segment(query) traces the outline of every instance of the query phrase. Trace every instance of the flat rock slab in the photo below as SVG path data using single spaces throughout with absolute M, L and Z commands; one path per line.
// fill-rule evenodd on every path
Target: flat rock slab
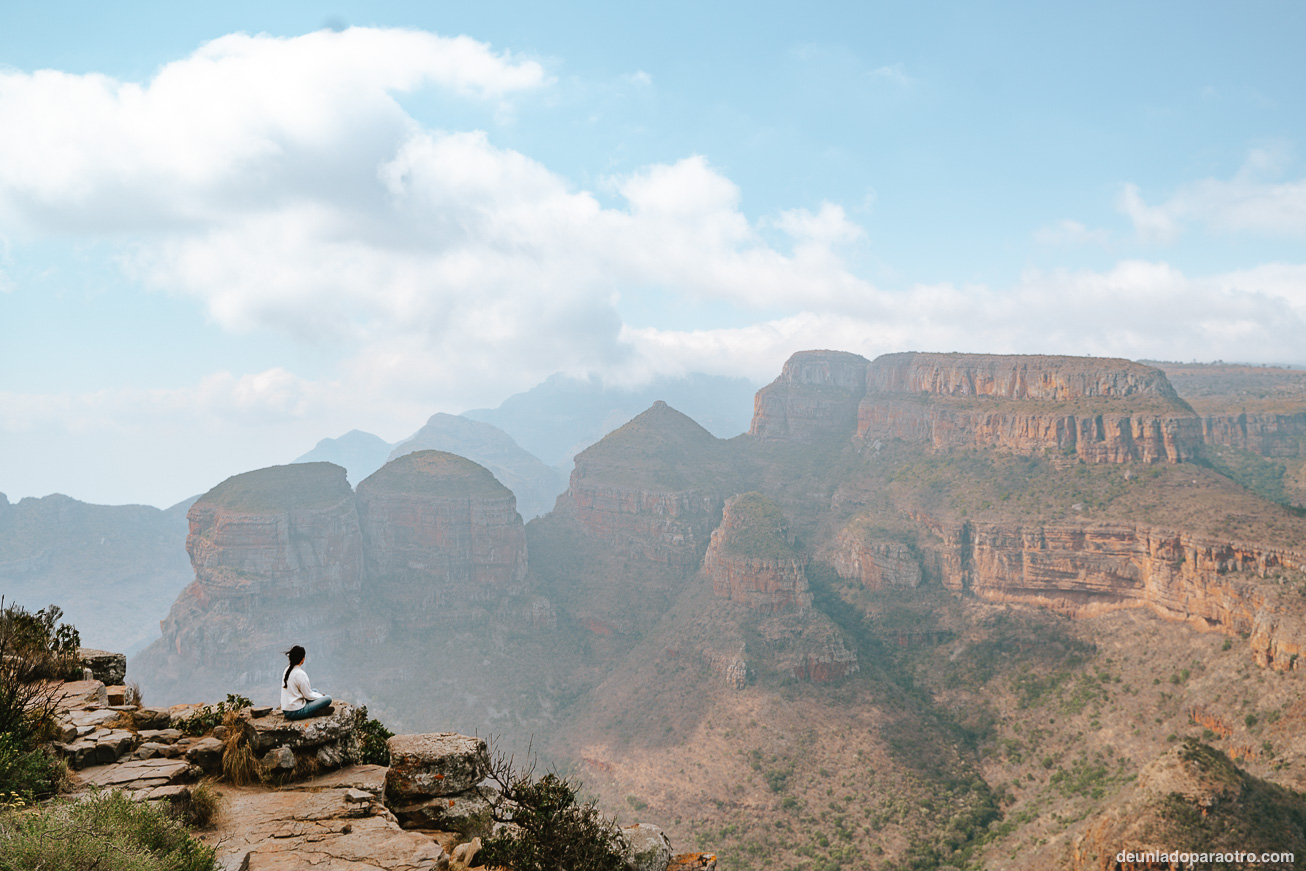
M 217 847 L 219 866 L 226 871 L 398 871 L 435 871 L 445 854 L 437 843 L 419 834 L 403 831 L 381 803 L 368 791 L 346 787 L 270 791 L 253 787 L 240 788 L 221 783 L 216 787 L 226 799 L 216 828 L 199 836 Z
M 64 682 L 56 691 L 57 695 L 57 708 L 63 710 L 83 709 L 95 705 L 103 706 L 108 704 L 107 691 L 104 682 L 97 680 Z
M 349 766 L 303 781 L 296 788 L 300 790 L 308 790 L 328 788 L 345 788 L 365 791 L 379 798 L 383 791 L 387 768 L 383 766 L 358 764 Z
M 437 733 L 413 735 L 397 735 L 387 740 L 391 761 L 386 780 L 386 797 L 394 803 L 411 803 L 425 798 L 454 795 L 468 791 L 487 776 L 490 768 L 487 745 L 484 740 L 455 733 Z
M 348 703 L 336 702 L 333 714 L 300 720 L 287 720 L 278 709 L 262 717 L 242 720 L 255 754 L 261 754 L 277 747 L 287 746 L 294 750 L 313 748 L 348 738 L 362 721 L 363 717 L 361 711 Z
M 122 716 L 121 712 L 105 709 L 81 710 L 71 712 L 68 716 L 68 720 L 75 726 L 101 726 L 111 722 L 119 720 Z
M 74 776 L 74 782 L 87 786 L 110 787 L 121 787 L 136 781 L 160 781 L 156 785 L 180 783 L 193 778 L 195 774 L 195 768 L 183 760 L 159 759 L 134 760 L 111 765 L 106 765 L 85 769 Z

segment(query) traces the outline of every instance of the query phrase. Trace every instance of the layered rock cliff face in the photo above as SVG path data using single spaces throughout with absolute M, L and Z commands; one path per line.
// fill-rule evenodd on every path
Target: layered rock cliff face
M 821 555 L 843 579 L 857 581 L 870 591 L 892 589 L 915 588 L 921 584 L 922 572 L 920 560 L 907 545 L 878 530 L 867 519 L 859 519 L 848 524 Z
M 967 591 L 985 600 L 1037 605 L 1079 618 L 1122 608 L 1146 608 L 1164 618 L 1183 621 L 1200 628 L 1249 637 L 1258 664 L 1281 670 L 1297 667 L 1306 634 L 1306 609 L 1296 588 L 1306 564 L 1306 554 L 1289 550 L 1239 545 L 1192 535 L 1125 525 L 1075 526 L 1065 525 L 1002 526 L 987 524 L 945 524 L 920 516 L 921 523 L 934 534 L 927 559 L 947 588 Z
M 805 571 L 807 559 L 794 548 L 793 538 L 778 507 L 761 493 L 751 492 L 732 497 L 725 502 L 721 525 L 713 532 L 704 561 L 704 568 L 711 579 L 714 591 L 720 598 L 741 603 L 752 609 L 773 613 L 790 610 L 805 611 L 812 603 Z
M 858 408 L 857 434 L 864 439 L 895 438 L 942 447 L 996 447 L 1022 453 L 1054 452 L 1073 455 L 1091 463 L 1160 462 L 1177 463 L 1195 458 L 1202 450 L 1202 424 L 1157 369 L 1128 361 L 1087 358 L 906 353 L 881 356 L 867 366 L 865 395 Z
M 806 443 L 832 436 L 845 436 L 851 433 L 856 425 L 858 405 L 865 391 L 865 374 L 868 361 L 860 355 L 845 352 L 822 350 L 795 353 L 785 364 L 779 377 L 756 394 L 750 434 L 761 439 L 775 439 Z
M 162 637 L 133 660 L 133 669 L 155 689 L 168 694 L 207 674 L 222 675 L 222 686 L 239 689 L 275 683 L 289 638 L 312 638 L 314 655 L 328 658 L 354 644 L 382 644 L 393 626 L 427 626 L 439 619 L 456 619 L 462 611 L 517 590 L 526 576 L 526 536 L 511 493 L 485 469 L 463 458 L 426 450 L 393 461 L 361 483 L 357 496 L 350 488 L 343 468 L 327 463 L 301 463 L 258 470 L 227 479 L 192 505 L 187 546 L 196 575 L 161 623 Z
M 716 597 L 748 610 L 745 617 L 736 610 L 726 618 L 748 629 L 753 641 L 733 655 L 709 646 L 703 653 L 711 668 L 732 688 L 742 688 L 751 670 L 748 659 L 755 656 L 765 669 L 813 683 L 832 683 L 858 671 L 857 656 L 828 616 L 814 608 L 806 574 L 807 556 L 798 550 L 783 514 L 774 502 L 757 491 L 732 496 L 724 505 L 721 525 L 713 532 L 703 565 Z
M 630 555 L 683 569 L 694 569 L 700 562 L 712 529 L 716 526 L 724 498 L 732 490 L 733 471 L 724 443 L 687 417 L 660 401 L 638 416 L 577 456 L 567 497 L 574 505 L 577 520 L 585 530 Z
M 1300 456 L 1306 439 L 1306 412 L 1289 413 L 1253 413 L 1205 415 L 1201 417 L 1202 432 L 1206 444 L 1240 448 L 1266 457 L 1289 458 Z
M 274 666 L 278 639 L 261 630 L 270 621 L 281 625 L 276 634 L 312 632 L 329 645 L 344 638 L 337 624 L 340 601 L 356 601 L 362 582 L 362 542 L 356 505 L 343 468 L 327 463 L 306 463 L 258 470 L 229 478 L 194 503 L 189 512 L 190 532 L 186 541 L 196 579 L 182 592 L 161 624 L 162 637 L 141 655 L 145 664 L 176 656 L 171 667 L 156 664 L 173 673 L 197 667 L 243 665 L 244 657 L 263 658 Z
M 525 532 L 512 493 L 486 469 L 457 455 L 429 450 L 401 455 L 358 485 L 357 499 L 370 590 L 384 599 L 396 617 L 407 624 L 429 623 L 441 614 L 452 618 L 458 605 L 495 600 L 524 582 L 527 566 Z

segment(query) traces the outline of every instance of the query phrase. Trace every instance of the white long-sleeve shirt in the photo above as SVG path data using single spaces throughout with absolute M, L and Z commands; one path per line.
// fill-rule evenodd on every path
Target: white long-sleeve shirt
M 310 681 L 305 671 L 299 666 L 295 666 L 291 669 L 285 684 L 281 689 L 281 711 L 295 711 L 303 707 L 306 703 L 324 697 L 321 693 L 312 690 Z

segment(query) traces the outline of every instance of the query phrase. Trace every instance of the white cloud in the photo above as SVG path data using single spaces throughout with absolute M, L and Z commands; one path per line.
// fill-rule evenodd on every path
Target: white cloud
M 1282 181 L 1269 179 L 1282 171 L 1286 159 L 1281 149 L 1257 149 L 1252 151 L 1241 169 L 1229 180 L 1207 178 L 1183 184 L 1170 198 L 1159 205 L 1151 206 L 1145 203 L 1136 185 L 1126 184 L 1119 198 L 1117 207 L 1130 218 L 1141 240 L 1167 242 L 1176 239 L 1186 224 L 1198 223 L 1220 232 L 1241 232 L 1306 239 L 1306 179 Z
M 905 72 L 902 62 L 876 68 L 870 72 L 871 77 L 890 82 L 901 87 L 910 87 L 913 83 L 913 79 Z
M 164 65 L 148 83 L 124 82 L 100 75 L 74 75 L 56 71 L 0 72 L 0 123 L 24 135 L 0 137 L 0 223 L 28 230 L 110 232 L 171 225 L 179 220 L 208 221 L 278 196 L 317 195 L 332 187 L 339 197 L 370 176 L 375 165 L 414 125 L 393 94 L 428 87 L 442 88 L 470 99 L 497 103 L 546 85 L 551 81 L 538 62 L 519 59 L 464 36 L 450 38 L 418 31 L 353 28 L 337 33 L 325 30 L 293 38 L 232 34 L 207 43 L 189 57 Z
M 1070 247 L 1088 245 L 1096 245 L 1105 246 L 1111 240 L 1108 231 L 1101 229 L 1090 229 L 1080 222 L 1068 219 L 1064 219 L 1046 227 L 1039 228 L 1034 234 L 1034 239 L 1038 244 L 1050 247 Z

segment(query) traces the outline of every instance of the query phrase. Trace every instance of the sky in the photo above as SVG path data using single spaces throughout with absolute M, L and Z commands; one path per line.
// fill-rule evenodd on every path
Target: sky
M 491 406 L 559 371 L 628 386 L 695 371 L 770 381 L 791 352 L 816 347 L 876 354 L 906 350 L 1071 354 L 1154 359 L 1306 364 L 1306 5 L 1297 2 L 907 3 L 247 3 L 6 4 L 0 8 L 0 489 L 10 500 L 59 492 L 91 502 L 171 505 L 241 471 L 283 462 L 355 427 L 396 442 L 436 412 Z

